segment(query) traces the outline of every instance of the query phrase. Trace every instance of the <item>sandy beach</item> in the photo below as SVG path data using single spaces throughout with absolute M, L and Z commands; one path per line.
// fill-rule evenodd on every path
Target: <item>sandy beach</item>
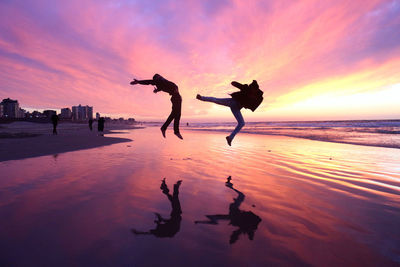
M 139 130 L 130 130 L 108 136 L 133 141 L 46 156 L 0 162 L 2 177 L 0 182 L 0 247 L 2 254 L 1 265 L 48 265 L 69 266 L 74 265 L 119 266 L 123 265 L 152 266 L 162 265 L 173 266 L 265 266 L 269 265 L 328 266 L 395 266 L 399 264 L 400 182 L 398 149 L 331 143 L 286 137 L 239 133 L 232 147 L 226 146 L 224 133 L 182 130 L 183 141 L 175 137 L 171 130 L 167 131 L 167 139 L 163 139 L 157 126 Z M 178 180 L 183 180 L 175 195 L 180 202 L 181 215 L 166 195 L 173 194 Z M 159 225 L 156 213 L 166 220 Z M 168 190 L 160 183 L 164 177 Z M 230 175 L 230 184 L 225 183 Z
M 131 139 L 111 137 L 107 136 L 111 131 L 117 131 L 123 129 L 132 128 L 132 126 L 113 124 L 109 124 L 104 133 L 105 136 L 100 136 L 96 128 L 91 132 L 86 124 L 68 123 L 60 123 L 57 128 L 58 130 L 58 135 L 52 135 L 52 123 L 13 122 L 8 124 L 0 124 L 0 161 L 14 160 L 47 155 L 57 155 L 61 153 L 78 150 L 110 145 L 122 142 L 127 142 Z

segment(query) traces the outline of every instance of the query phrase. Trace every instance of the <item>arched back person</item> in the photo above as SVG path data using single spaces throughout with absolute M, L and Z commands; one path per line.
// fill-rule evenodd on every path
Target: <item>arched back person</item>
M 162 91 L 169 93 L 171 96 L 172 110 L 169 116 L 161 128 L 162 135 L 165 139 L 165 134 L 166 130 L 170 123 L 174 120 L 174 133 L 178 138 L 183 139 L 182 135 L 180 134 L 179 125 L 181 115 L 182 99 L 179 93 L 178 86 L 174 83 L 166 79 L 159 74 L 155 74 L 151 80 L 139 80 L 135 79 L 129 84 L 133 85 L 137 84 L 148 85 L 154 85 L 156 88 L 152 91 L 155 93 Z

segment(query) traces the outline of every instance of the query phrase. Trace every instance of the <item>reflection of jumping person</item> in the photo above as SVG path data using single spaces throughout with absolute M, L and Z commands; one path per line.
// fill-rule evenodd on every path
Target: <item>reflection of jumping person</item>
M 53 115 L 52 114 L 51 119 L 53 126 L 53 135 L 57 135 L 58 133 L 57 134 L 57 129 L 56 129 L 58 124 L 59 118 L 57 115 Z
M 257 81 L 253 79 L 253 81 L 250 85 L 246 84 L 241 84 L 235 81 L 230 84 L 240 89 L 240 92 L 236 92 L 231 94 L 231 98 L 223 98 L 207 97 L 197 94 L 196 98 L 201 101 L 212 102 L 221 105 L 225 106 L 230 107 L 231 110 L 238 123 L 236 127 L 230 135 L 226 137 L 227 142 L 230 147 L 231 143 L 235 136 L 242 128 L 245 124 L 243 117 L 240 110 L 244 107 L 250 109 L 254 112 L 256 108 L 260 105 L 263 99 L 263 92 L 259 88 Z
M 93 119 L 89 119 L 89 121 L 88 122 L 90 131 L 92 131 L 93 127 L 92 128 L 93 123 Z
M 162 135 L 165 137 L 166 130 L 170 123 L 174 120 L 174 133 L 178 138 L 183 139 L 180 133 L 179 128 L 179 123 L 181 115 L 182 98 L 179 93 L 177 84 L 167 80 L 160 75 L 155 73 L 152 80 L 138 80 L 134 79 L 130 84 L 133 85 L 137 84 L 148 85 L 153 85 L 157 87 L 152 91 L 155 93 L 162 91 L 169 93 L 172 97 L 171 98 L 172 106 L 172 110 L 169 116 L 166 121 L 161 128 Z
M 230 225 L 239 227 L 238 229 L 232 232 L 230 239 L 230 244 L 235 243 L 239 238 L 240 234 L 247 234 L 249 239 L 253 240 L 255 232 L 257 228 L 259 223 L 261 222 L 261 218 L 252 212 L 250 211 L 245 211 L 238 209 L 245 198 L 245 195 L 237 189 L 233 188 L 233 184 L 231 182 L 231 176 L 229 176 L 225 185 L 237 193 L 238 197 L 233 199 L 233 203 L 230 204 L 229 209 L 229 214 L 205 215 L 210 220 L 204 221 L 195 221 L 196 224 L 200 223 L 203 224 L 210 224 L 217 225 L 219 220 L 226 220 L 230 221 Z
M 179 188 L 182 182 L 180 179 L 174 186 L 173 196 L 170 194 L 168 187 L 165 182 L 165 178 L 164 177 L 160 188 L 167 197 L 170 202 L 171 202 L 172 210 L 170 214 L 170 219 L 163 218 L 159 213 L 155 213 L 158 218 L 154 221 L 156 224 L 156 228 L 145 232 L 143 231 L 137 231 L 136 229 L 132 229 L 132 232 L 136 235 L 153 235 L 157 237 L 173 237 L 180 229 L 180 225 L 182 218 L 181 216 L 182 212 L 180 203 L 179 198 Z

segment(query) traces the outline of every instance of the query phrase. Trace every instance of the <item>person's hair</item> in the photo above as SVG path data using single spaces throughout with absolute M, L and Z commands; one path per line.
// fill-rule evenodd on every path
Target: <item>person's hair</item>
M 158 80 L 164 78 L 162 76 L 156 73 L 155 75 L 154 73 L 153 80 Z

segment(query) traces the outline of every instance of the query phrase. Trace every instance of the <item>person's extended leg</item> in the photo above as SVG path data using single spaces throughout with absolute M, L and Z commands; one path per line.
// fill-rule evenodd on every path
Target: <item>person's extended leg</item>
M 172 108 L 171 112 L 169 116 L 165 122 L 160 129 L 161 129 L 162 134 L 165 139 L 166 135 L 165 137 L 166 128 L 167 129 L 169 125 L 175 117 L 174 102 L 173 97 L 171 97 L 172 107 Z
M 215 103 L 221 105 L 230 107 L 232 104 L 234 100 L 231 98 L 221 98 L 209 97 L 197 95 L 197 99 L 201 100 L 202 101 Z
M 162 126 L 161 128 L 162 134 L 164 138 L 166 137 L 165 134 L 165 132 L 167 128 L 174 118 L 175 116 L 174 110 L 172 110 L 169 116 L 165 122 Z
M 176 216 L 180 216 L 182 213 L 181 207 L 179 199 L 179 188 L 182 182 L 182 180 L 179 180 L 174 186 L 173 195 L 171 201 L 172 209 L 171 213 L 171 217 Z
M 231 146 L 231 143 L 236 134 L 240 131 L 243 126 L 245 125 L 243 117 L 240 111 L 241 107 L 240 106 L 236 100 L 232 98 L 221 98 L 207 97 L 199 95 L 197 95 L 196 98 L 203 101 L 216 103 L 217 104 L 230 107 L 232 112 L 238 123 L 238 124 L 232 133 L 228 136 L 226 138 L 228 145 Z
M 183 139 L 183 138 L 180 133 L 179 126 L 181 115 L 182 100 L 181 96 L 174 96 L 172 99 L 173 107 L 172 107 L 174 114 L 174 133 L 178 138 Z
M 245 124 L 242 114 L 241 114 L 239 105 L 236 102 L 236 105 L 231 105 L 231 110 L 234 116 L 238 123 L 236 127 L 230 135 L 226 137 L 229 147 L 230 145 L 231 147 L 231 143 L 237 133 L 242 129 Z

